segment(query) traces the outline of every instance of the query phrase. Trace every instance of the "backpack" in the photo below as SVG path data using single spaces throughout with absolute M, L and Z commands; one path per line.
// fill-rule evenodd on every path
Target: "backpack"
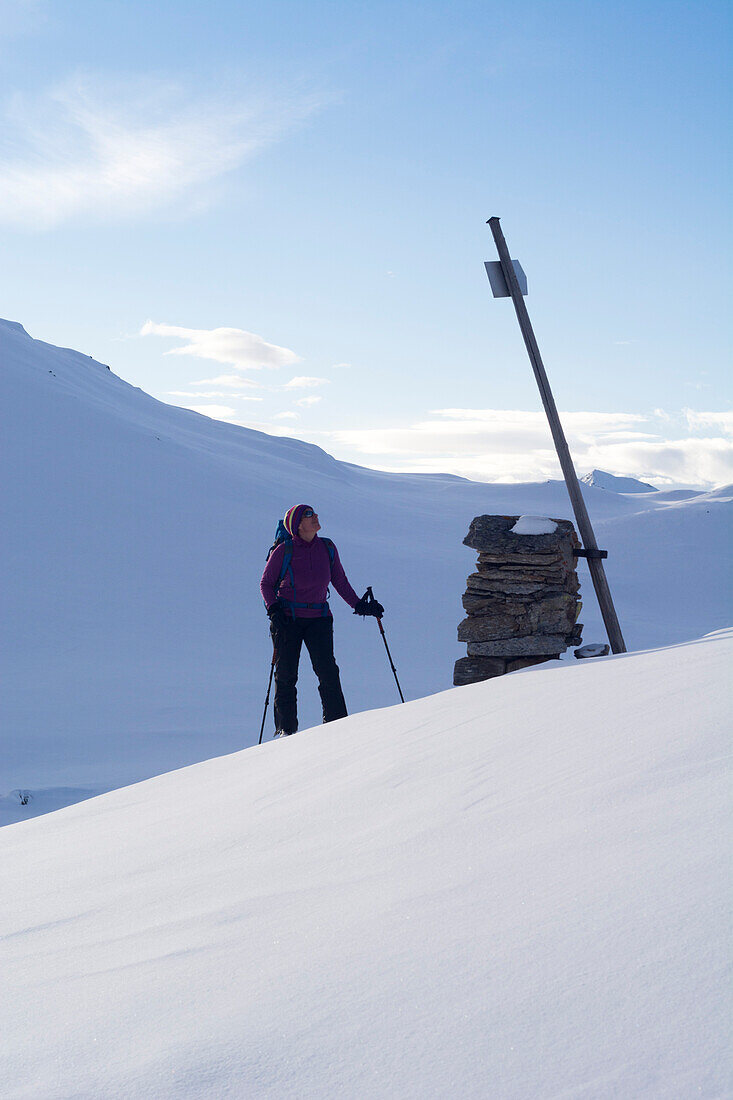
M 276 530 L 275 539 L 266 556 L 266 561 L 268 561 L 273 552 L 283 543 L 285 548 L 279 577 L 275 585 L 276 593 L 285 576 L 289 573 L 291 587 L 295 593 L 295 582 L 291 564 L 293 549 L 293 542 L 292 537 L 287 531 L 282 520 L 280 520 Z M 329 557 L 330 567 L 332 570 L 335 554 L 335 547 L 331 539 L 324 537 L 319 540 L 326 546 Z M 327 603 L 321 606 L 327 609 Z

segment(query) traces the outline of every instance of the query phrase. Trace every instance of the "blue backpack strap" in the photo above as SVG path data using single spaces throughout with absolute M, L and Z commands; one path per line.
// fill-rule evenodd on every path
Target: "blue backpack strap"
M 284 546 L 283 558 L 281 563 L 279 576 L 275 588 L 277 596 L 280 585 L 288 574 L 293 591 L 293 595 L 295 598 L 295 583 L 294 574 L 291 565 L 293 550 L 292 538 L 287 534 L 278 544 Z M 290 612 L 293 619 L 295 618 L 295 601 L 282 600 L 290 608 Z M 278 528 L 278 534 L 280 531 L 281 523 Z
M 331 539 L 327 537 L 323 537 L 321 540 L 326 546 L 329 556 L 330 568 L 332 571 L 335 555 L 335 546 Z M 327 617 L 329 610 L 328 603 L 326 600 L 326 603 L 322 605 L 322 615 Z M 327 601 L 329 594 L 327 589 Z
M 324 537 L 320 540 L 326 545 L 329 556 L 330 563 L 331 569 L 333 566 L 335 555 L 335 548 L 334 544 L 331 539 L 327 537 Z
M 284 542 L 284 551 L 277 588 L 288 573 L 292 587 L 295 592 L 295 586 L 294 575 L 291 566 L 293 551 L 292 539 L 287 538 Z

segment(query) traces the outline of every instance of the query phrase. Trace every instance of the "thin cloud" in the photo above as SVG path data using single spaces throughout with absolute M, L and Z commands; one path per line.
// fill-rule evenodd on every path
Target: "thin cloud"
M 356 429 L 314 433 L 310 440 L 333 448 L 340 457 L 368 456 L 369 463 L 379 469 L 452 473 L 479 480 L 513 482 L 560 477 L 560 470 L 544 413 L 516 410 L 452 410 L 436 411 L 446 419 L 423 421 L 401 427 Z M 733 445 L 726 438 L 661 438 L 682 425 L 681 415 L 674 426 L 670 417 L 624 413 L 573 412 L 560 414 L 578 471 L 599 467 L 619 475 L 636 476 L 657 485 L 678 484 L 712 486 L 733 481 Z M 685 415 L 690 424 L 705 423 L 724 414 L 696 414 L 686 410 Z
M 297 420 L 300 418 L 299 414 L 291 411 L 281 412 L 282 413 L 275 414 L 274 419 L 277 420 L 283 420 L 287 419 L 292 420 Z
M 329 379 L 317 377 L 303 376 L 296 376 L 284 385 L 284 389 L 314 388 L 329 384 Z
M 241 370 L 258 370 L 264 368 L 274 369 L 301 361 L 300 357 L 289 349 L 272 344 L 255 334 L 237 328 L 220 328 L 208 330 L 200 330 L 158 323 L 148 320 L 139 332 L 141 336 L 155 335 L 174 338 L 186 341 L 183 347 L 170 348 L 165 355 L 184 355 L 211 360 L 229 365 Z M 213 384 L 213 380 L 197 384 Z M 238 385 L 244 384 L 239 380 Z
M 733 411 L 713 412 L 698 412 L 685 408 L 684 413 L 689 427 L 693 430 L 716 428 L 726 435 L 733 435 Z
M 592 468 L 602 468 L 623 476 L 634 476 L 658 485 L 677 484 L 712 487 L 730 483 L 733 479 L 733 444 L 724 438 L 687 438 L 625 444 L 616 447 L 600 445 L 588 450 L 585 463 Z
M 300 399 L 296 401 L 296 405 L 306 407 L 314 405 L 322 400 L 322 398 L 320 395 L 316 396 L 308 396 Z
M 221 375 L 213 378 L 197 380 L 190 383 L 193 386 L 204 386 L 208 385 L 213 386 L 239 388 L 245 387 L 250 388 L 263 388 L 259 384 L 249 379 L 245 379 L 238 375 Z
M 167 396 L 182 397 L 189 399 L 195 398 L 210 399 L 225 396 L 229 399 L 235 399 L 253 402 L 261 402 L 264 398 L 257 396 L 253 396 L 249 394 L 214 391 L 167 391 Z
M 545 413 L 519 410 L 498 410 L 442 409 L 433 412 L 444 419 L 420 421 L 408 427 L 393 428 L 358 429 L 333 433 L 339 440 L 354 445 L 364 453 L 389 453 L 418 454 L 434 451 L 440 454 L 501 453 L 517 455 L 553 447 Z M 648 418 L 638 414 L 578 412 L 561 414 L 569 438 L 589 443 L 605 436 L 628 431 L 628 426 L 645 424 Z M 649 433 L 640 433 L 645 439 Z
M 112 221 L 145 215 L 183 203 L 187 212 L 206 203 L 210 183 L 239 166 L 322 104 L 314 97 L 236 96 L 224 100 L 191 101 L 180 87 L 153 80 L 121 79 L 115 84 L 81 76 L 50 89 L 34 99 L 18 92 L 5 106 L 5 137 L 0 154 L 0 222 L 23 228 L 47 229 L 76 217 Z
M 652 440 L 656 438 L 654 434 L 647 432 L 619 431 L 598 432 L 595 436 L 586 433 L 578 433 L 578 438 L 586 441 L 601 440 L 604 442 L 613 443 L 636 440 Z
M 438 415 L 452 421 L 464 421 L 478 423 L 500 425 L 512 424 L 526 426 L 547 426 L 546 414 L 540 411 L 483 409 L 447 408 L 430 411 L 434 415 Z M 565 412 L 561 414 L 563 424 L 566 428 L 578 431 L 597 431 L 602 430 L 613 431 L 636 424 L 646 423 L 649 419 L 647 415 L 618 412 L 586 412 Z

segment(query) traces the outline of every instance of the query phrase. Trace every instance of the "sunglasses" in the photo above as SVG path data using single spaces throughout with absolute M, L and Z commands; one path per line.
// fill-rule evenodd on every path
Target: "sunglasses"
M 306 508 L 303 513 L 302 518 L 311 518 L 316 514 L 312 508 Z

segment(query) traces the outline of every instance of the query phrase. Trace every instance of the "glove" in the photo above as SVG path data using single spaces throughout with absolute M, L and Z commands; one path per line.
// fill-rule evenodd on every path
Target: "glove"
M 266 610 L 271 624 L 271 633 L 274 638 L 284 630 L 288 620 L 283 608 L 279 603 L 274 603 L 271 607 Z
M 372 616 L 381 619 L 384 614 L 384 607 L 372 597 L 366 595 L 357 602 L 354 608 L 354 614 L 365 616 Z

